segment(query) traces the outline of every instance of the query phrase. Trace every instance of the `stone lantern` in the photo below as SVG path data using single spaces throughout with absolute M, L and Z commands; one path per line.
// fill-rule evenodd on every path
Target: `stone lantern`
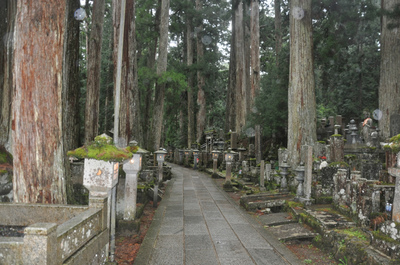
M 297 189 L 297 194 L 296 198 L 299 199 L 304 196 L 304 185 L 305 169 L 304 164 L 302 161 L 299 166 L 296 169 L 297 174 L 296 179 L 299 183 Z
M 180 149 L 182 150 L 179 150 L 179 164 L 183 164 L 183 162 L 184 150 Z
M 239 153 L 239 160 L 240 162 L 244 160 L 244 154 L 246 150 L 247 149 L 243 147 L 239 147 L 237 150 Z
M 155 152 L 156 156 L 156 159 L 158 163 L 158 182 L 162 182 L 163 178 L 163 170 L 162 168 L 164 160 L 165 162 L 165 157 L 167 153 L 167 152 L 162 149 L 164 148 L 160 148 L 159 150 Z
M 212 151 L 213 165 L 213 175 L 212 173 L 213 178 L 217 178 L 217 174 L 216 172 L 218 164 L 218 159 L 220 152 L 216 150 L 214 150 Z
M 353 119 L 350 121 L 349 130 L 351 132 L 350 136 L 351 134 L 351 142 L 352 144 L 356 144 L 357 142 L 357 130 L 358 132 L 357 126 L 354 119 Z
M 197 169 L 197 162 L 198 158 L 199 150 L 195 149 L 193 150 L 192 150 L 194 158 L 194 169 Z
M 231 178 L 231 165 L 233 161 L 234 157 L 234 155 L 231 151 L 231 149 L 228 149 L 228 151 L 226 154 L 225 152 L 226 169 L 226 182 L 230 182 Z
M 219 147 L 217 147 L 219 151 L 223 151 L 224 149 L 225 142 L 221 139 L 218 141 L 217 142 L 217 146 Z
M 289 174 L 288 170 L 290 167 L 290 166 L 285 159 L 284 161 L 280 167 L 281 172 L 280 173 L 282 177 L 281 180 L 281 184 L 280 191 L 286 192 L 288 191 L 287 182 L 287 175 Z
M 132 221 L 135 219 L 136 211 L 137 187 L 138 179 L 138 173 L 142 168 L 142 156 L 143 152 L 135 152 L 130 160 L 126 160 L 123 165 L 123 169 L 126 174 L 125 185 L 124 200 L 125 206 L 123 219 L 128 221 Z M 128 144 L 131 146 L 137 146 L 137 141 L 132 141 Z
M 186 149 L 185 151 L 184 149 L 185 161 L 185 166 L 188 166 L 189 164 L 189 160 L 190 150 Z

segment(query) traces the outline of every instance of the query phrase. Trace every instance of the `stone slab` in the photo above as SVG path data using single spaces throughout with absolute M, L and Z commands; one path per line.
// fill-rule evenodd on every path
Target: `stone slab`
M 287 224 L 271 227 L 267 229 L 273 234 L 280 240 L 289 241 L 287 240 L 304 239 L 310 239 L 314 238 L 317 234 L 305 228 L 300 224 L 296 223 L 291 223 L 293 224 Z
M 279 212 L 281 213 L 274 213 L 270 214 L 262 215 L 258 217 L 259 219 L 264 225 L 269 226 L 275 226 L 284 224 L 295 223 L 295 221 L 291 219 L 288 213 L 284 212 Z

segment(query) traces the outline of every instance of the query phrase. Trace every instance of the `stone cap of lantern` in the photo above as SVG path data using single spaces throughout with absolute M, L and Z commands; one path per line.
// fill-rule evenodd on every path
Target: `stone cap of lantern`
M 162 148 L 158 149 L 160 150 L 153 152 L 155 153 L 157 157 L 157 161 L 159 162 L 163 162 L 165 158 L 165 155 L 168 153 Z

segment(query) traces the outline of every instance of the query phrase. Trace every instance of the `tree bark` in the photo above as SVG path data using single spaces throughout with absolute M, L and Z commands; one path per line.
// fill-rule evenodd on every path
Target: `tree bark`
M 74 17 L 74 11 L 80 7 L 80 0 L 71 0 L 67 2 L 67 11 L 66 9 L 67 22 L 65 36 L 65 40 L 63 76 L 64 89 L 63 102 L 63 129 L 65 136 L 64 142 L 65 146 L 65 150 L 73 150 L 79 146 L 79 106 L 80 88 L 79 67 L 77 63 L 79 59 L 79 22 Z
M 275 20 L 275 44 L 276 60 L 276 64 L 277 68 L 279 68 L 280 54 L 282 47 L 282 32 L 281 25 L 282 21 L 281 10 L 281 4 L 280 6 L 281 0 L 274 0 Z
M 143 112 L 143 122 L 142 120 L 143 128 L 143 137 L 146 144 L 146 149 L 151 149 L 153 139 L 152 139 L 150 131 L 151 129 L 151 124 L 152 110 L 153 108 L 152 103 L 154 103 L 152 98 L 154 90 L 154 81 L 150 80 L 147 84 L 146 94 L 142 97 L 145 102 Z M 158 43 L 158 38 L 154 38 L 152 43 L 148 47 L 149 49 L 147 61 L 147 68 L 155 71 L 156 56 Z M 159 34 L 160 24 L 161 0 L 158 0 L 157 11 L 156 9 L 154 26 L 153 30 Z
M 247 82 L 246 77 L 246 67 L 245 48 L 244 31 L 243 8 L 243 2 L 240 2 L 237 7 L 235 11 L 235 38 L 236 42 L 235 49 L 236 71 L 235 106 L 236 119 L 235 124 L 235 128 L 236 132 L 240 133 L 245 124 L 246 113 L 247 109 L 247 95 L 246 86 Z
M 1 1 L 0 7 L 1 11 L 0 17 L 2 18 L 1 22 L 0 36 L 3 36 L 0 46 L 0 84 L 2 88 L 0 92 L 0 145 L 4 146 L 12 154 L 12 138 L 11 127 L 12 113 L 13 91 L 14 84 L 13 79 L 13 58 L 14 54 L 13 50 L 13 42 L 15 23 L 17 2 L 13 0 L 8 0 L 6 1 Z
M 312 50 L 312 35 L 311 12 L 311 0 L 292 0 L 290 8 L 290 65 L 288 101 L 289 114 L 288 121 L 288 150 L 290 155 L 289 162 L 292 168 L 296 167 L 300 161 L 300 153 L 302 145 L 313 145 L 316 141 L 316 112 L 315 91 Z
M 93 140 L 98 134 L 99 112 L 100 83 L 101 65 L 101 56 L 102 38 L 105 4 L 105 0 L 95 0 L 93 4 L 92 22 L 88 45 L 87 87 L 86 95 L 85 118 L 85 144 L 86 144 Z
M 226 104 L 225 121 L 224 128 L 226 132 L 230 131 L 234 131 L 236 127 L 235 126 L 236 116 L 235 112 L 236 96 L 236 35 L 235 30 L 232 30 L 231 41 L 230 53 L 229 68 L 229 72 L 227 90 Z M 236 16 L 234 15 L 235 11 L 233 11 L 232 20 L 232 29 L 236 29 Z M 233 0 L 232 9 L 233 10 L 237 9 L 236 8 L 234 1 Z
M 193 63 L 194 53 L 193 55 L 194 49 L 193 41 L 194 35 L 193 22 L 192 15 L 189 13 L 186 18 L 186 24 L 187 22 L 186 31 L 186 43 L 188 75 L 187 101 L 188 117 L 188 125 L 187 132 L 188 136 L 187 147 L 191 148 L 190 147 L 193 142 L 195 137 L 194 114 L 194 100 L 193 102 L 194 76 L 193 71 L 190 69 Z M 189 5 L 194 4 L 189 0 Z
M 394 133 L 399 133 L 392 130 L 390 121 L 392 115 L 400 115 L 400 77 L 399 73 L 400 65 L 400 31 L 399 27 L 400 19 L 389 18 L 386 14 L 382 16 L 381 43 L 380 81 L 379 88 L 379 108 L 382 114 L 382 116 L 379 122 L 379 127 L 381 131 L 381 136 L 385 139 L 392 137 Z M 386 11 L 392 11 L 398 2 L 395 0 L 382 0 L 382 9 Z M 395 25 L 395 28 L 388 29 L 389 24 Z
M 166 72 L 167 68 L 168 42 L 169 11 L 169 0 L 161 0 L 160 26 L 160 31 L 159 46 L 157 66 L 157 76 L 160 77 Z M 153 137 L 152 146 L 151 146 L 153 150 L 157 150 L 160 148 L 161 142 L 162 127 L 163 123 L 165 86 L 163 83 L 157 82 L 156 86 L 153 116 L 153 122 L 152 131 Z
M 251 105 L 253 108 L 256 95 L 260 89 L 260 59 L 259 46 L 260 42 L 259 23 L 259 5 L 258 0 L 251 0 L 251 21 L 250 25 L 251 31 Z
M 198 88 L 197 101 L 198 108 L 197 119 L 197 131 L 196 142 L 200 143 L 205 129 L 206 121 L 206 99 L 204 90 L 205 82 L 205 78 L 202 72 L 202 68 L 201 66 L 197 73 L 197 84 Z M 197 37 L 197 63 L 204 66 L 204 46 L 202 41 L 203 31 L 203 23 L 201 19 L 197 27 L 199 30 Z M 203 0 L 196 0 L 196 10 L 199 15 L 202 11 Z
M 141 130 L 141 126 L 136 125 L 141 124 L 140 117 L 139 91 L 138 86 L 137 71 L 136 42 L 135 9 L 135 0 L 127 0 L 126 2 L 125 17 L 123 53 L 121 85 L 120 95 L 119 120 L 119 144 L 122 146 L 127 146 L 130 140 L 135 140 L 142 144 L 143 142 Z M 114 21 L 114 31 L 118 31 L 114 33 L 114 47 L 118 47 L 119 30 L 119 24 Z M 120 3 L 116 3 L 116 8 L 119 8 L 119 11 L 114 9 L 114 19 L 117 18 L 119 23 L 120 15 L 116 15 L 120 12 Z M 114 66 L 117 62 L 117 51 L 114 49 Z
M 66 0 L 51 1 L 17 0 L 17 13 L 15 37 L 15 62 L 14 67 L 15 89 L 13 111 L 13 152 L 14 156 L 13 167 L 13 181 L 14 201 L 28 203 L 66 203 L 65 174 L 62 115 L 63 73 L 62 68 L 64 41 Z

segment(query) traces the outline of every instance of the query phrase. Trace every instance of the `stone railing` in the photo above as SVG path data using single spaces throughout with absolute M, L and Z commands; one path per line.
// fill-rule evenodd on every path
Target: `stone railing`
M 107 198 L 91 198 L 89 207 L 52 205 L 4 204 L 0 205 L 0 225 L 5 226 L 18 226 L 25 227 L 23 237 L 0 237 L 0 264 L 46 264 L 50 265 L 65 264 L 103 264 L 107 261 L 108 255 L 109 231 L 107 227 Z

